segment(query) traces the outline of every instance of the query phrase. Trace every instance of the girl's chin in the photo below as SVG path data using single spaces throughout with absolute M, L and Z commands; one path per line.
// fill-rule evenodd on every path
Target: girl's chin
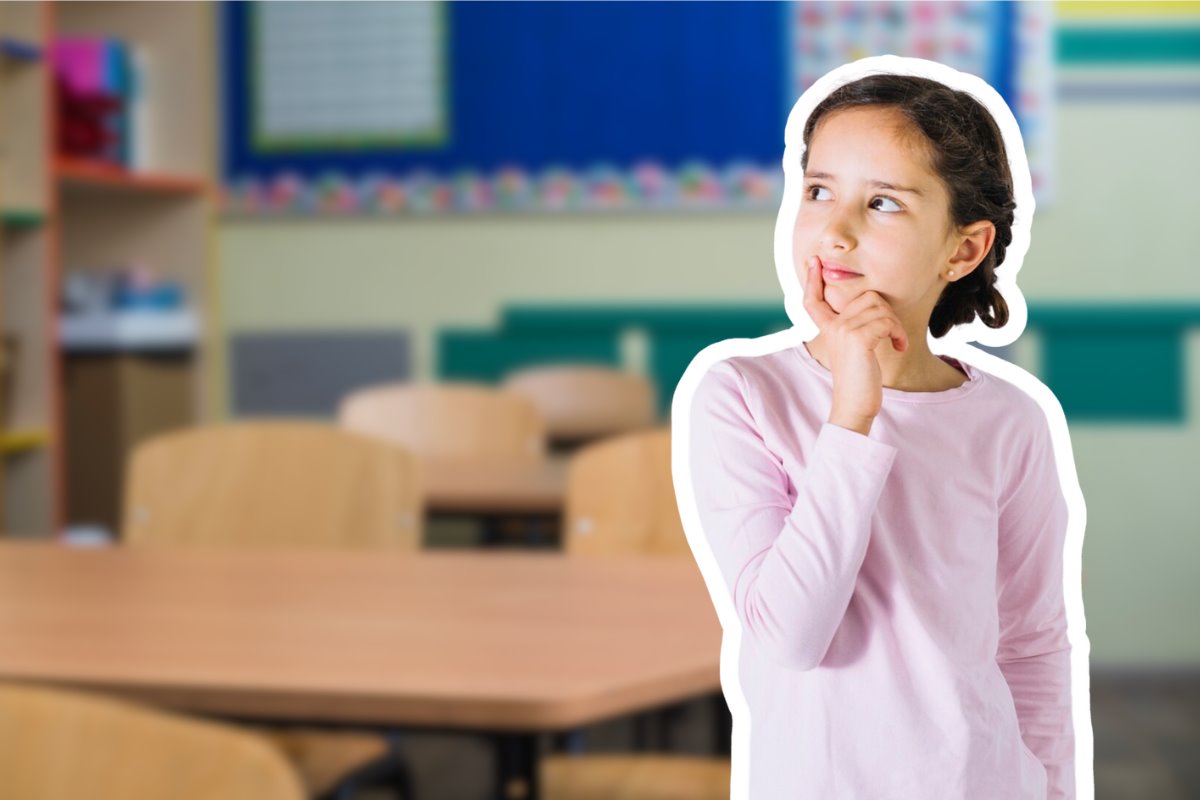
M 837 311 L 841 313 L 842 308 L 864 291 L 861 289 L 851 289 L 841 284 L 826 283 L 824 293 L 827 303 Z

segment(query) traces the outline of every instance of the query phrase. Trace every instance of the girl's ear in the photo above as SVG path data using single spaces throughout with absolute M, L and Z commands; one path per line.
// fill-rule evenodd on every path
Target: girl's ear
M 995 226 L 991 221 L 983 220 L 959 228 L 957 235 L 959 242 L 958 247 L 947 263 L 947 267 L 954 270 L 956 280 L 960 280 L 975 269 L 991 249 L 995 236 Z

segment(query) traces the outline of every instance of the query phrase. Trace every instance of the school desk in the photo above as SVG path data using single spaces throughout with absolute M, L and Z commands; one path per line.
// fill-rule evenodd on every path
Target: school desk
M 522 520 L 521 538 L 514 540 L 526 548 L 560 550 L 563 508 L 565 504 L 568 461 L 566 456 L 553 455 L 532 464 L 520 465 L 454 462 L 426 458 L 422 460 L 427 513 L 432 516 L 474 516 L 482 522 L 482 545 L 488 548 L 514 539 L 502 527 L 502 520 L 515 518 Z
M 562 456 L 552 456 L 530 465 L 482 464 L 422 459 L 427 505 L 430 511 L 452 513 L 512 514 L 556 514 L 561 512 L 565 501 L 568 459 Z
M 78 550 L 51 543 L 0 542 L 0 680 L 28 680 L 97 690 L 182 711 L 246 721 L 396 729 L 450 730 L 487 736 L 496 748 L 495 798 L 536 798 L 540 735 L 561 732 L 718 692 L 721 628 L 695 563 L 680 559 L 572 558 L 553 552 L 428 551 L 410 555 L 345 552 L 183 550 L 158 548 Z

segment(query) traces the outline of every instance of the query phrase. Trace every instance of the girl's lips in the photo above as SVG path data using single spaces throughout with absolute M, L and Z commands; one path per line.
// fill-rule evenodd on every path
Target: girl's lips
M 845 280 L 859 277 L 863 277 L 860 274 L 826 267 L 822 267 L 822 276 L 827 280 Z
M 845 280 L 857 277 L 861 277 L 861 274 L 845 269 L 841 265 L 834 262 L 828 262 L 818 258 L 821 264 L 823 277 L 828 280 Z

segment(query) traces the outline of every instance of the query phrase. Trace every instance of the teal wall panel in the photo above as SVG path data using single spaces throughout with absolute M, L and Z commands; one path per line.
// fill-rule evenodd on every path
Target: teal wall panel
M 513 305 L 503 309 L 500 331 L 444 331 L 439 339 L 441 377 L 498 380 L 507 370 L 529 363 L 568 360 L 620 365 L 620 339 L 625 330 L 638 329 L 647 334 L 647 372 L 657 385 L 661 414 L 666 418 L 678 380 L 697 352 L 714 343 L 733 338 L 753 338 L 791 327 L 785 312 L 776 305 L 643 305 L 639 304 Z M 1041 304 L 1030 304 L 1029 327 L 1038 333 L 1042 346 L 1040 378 L 1054 391 L 1070 421 L 1180 423 L 1187 409 L 1184 337 L 1188 330 L 1200 325 L 1200 306 L 1185 304 Z M 1005 357 L 1003 348 L 991 351 Z
M 1155 27 L 1131 27 L 1120 28 L 1071 26 L 1060 28 L 1057 34 L 1057 62 L 1066 65 L 1079 65 L 1093 63 L 1193 64 L 1200 63 L 1200 27 L 1163 28 Z
M 1120 304 L 1043 304 L 1030 306 L 1030 326 L 1036 329 L 1042 339 L 1041 378 L 1057 397 L 1070 421 L 1163 424 L 1182 424 L 1186 419 L 1187 365 L 1185 355 L 1185 336 L 1188 330 L 1200 325 L 1200 307 L 1192 304 L 1151 304 L 1145 302 Z
M 437 373 L 440 378 L 450 380 L 476 380 L 484 382 L 499 382 L 508 371 L 521 367 L 561 361 L 616 366 L 620 364 L 618 341 L 610 332 L 586 332 L 565 336 L 548 336 L 544 332 L 522 333 L 448 329 L 440 332 L 437 345 L 438 357 Z
M 502 311 L 502 324 L 505 330 L 542 331 L 619 331 L 631 328 L 641 328 L 651 331 L 669 331 L 716 332 L 713 342 L 729 336 L 757 336 L 770 331 L 790 327 L 791 323 L 784 311 L 776 305 L 692 305 L 573 304 L 568 306 L 530 305 L 512 305 Z
M 1058 398 L 1068 419 L 1075 421 L 1134 422 L 1183 422 L 1185 415 L 1186 401 L 1184 384 L 1185 372 L 1183 340 L 1178 329 L 1161 328 L 1138 331 L 1116 331 L 1105 328 L 1078 328 L 1069 330 L 1053 329 L 1043 336 L 1042 379 Z
M 665 420 L 669 418 L 672 399 L 678 383 L 687 367 L 699 351 L 717 341 L 729 338 L 739 338 L 745 334 L 712 336 L 695 332 L 680 331 L 676 332 L 659 332 L 652 340 L 647 372 L 659 388 L 660 413 Z

